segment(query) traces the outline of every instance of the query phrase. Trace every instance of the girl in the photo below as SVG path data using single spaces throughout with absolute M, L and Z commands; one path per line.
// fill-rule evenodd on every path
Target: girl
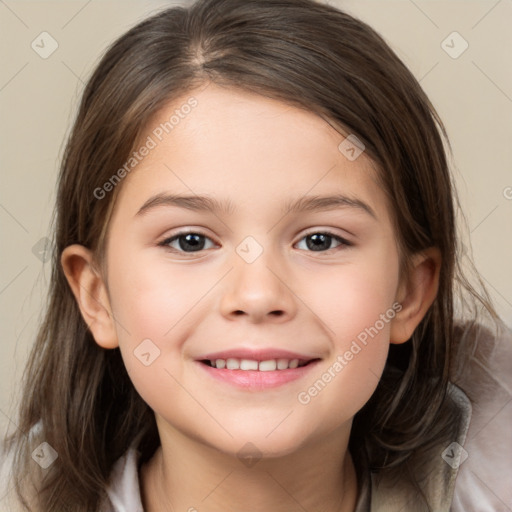
M 29 362 L 17 430 L 6 442 L 17 496 L 25 511 L 289 511 L 510 510 L 510 437 L 504 423 L 510 420 L 510 341 L 484 291 L 476 292 L 459 268 L 453 188 L 443 144 L 445 128 L 416 80 L 381 38 L 367 25 L 336 9 L 310 0 L 201 0 L 186 9 L 173 7 L 140 23 L 112 45 L 88 82 L 64 157 L 59 180 L 51 294 L 47 313 Z M 476 321 L 480 312 L 487 313 L 496 330 Z

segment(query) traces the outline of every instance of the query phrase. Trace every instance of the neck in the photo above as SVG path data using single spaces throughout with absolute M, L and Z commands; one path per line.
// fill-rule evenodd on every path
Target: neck
M 148 512 L 172 512 L 176 511 L 201 512 L 213 512 L 229 510 L 250 510 L 256 512 L 295 512 L 299 509 L 327 512 L 354 512 L 357 499 L 357 483 L 353 461 L 347 448 L 349 435 L 337 431 L 316 444 L 309 445 L 285 456 L 246 460 L 222 452 L 175 432 L 160 435 L 162 443 L 152 458 L 141 469 L 141 494 L 144 510 Z

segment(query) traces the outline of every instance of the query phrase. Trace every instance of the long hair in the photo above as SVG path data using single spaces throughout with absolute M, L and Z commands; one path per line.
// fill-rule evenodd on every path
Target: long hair
M 114 462 L 122 455 L 136 436 L 140 436 L 141 462 L 148 460 L 160 444 L 154 414 L 133 387 L 118 349 L 106 350 L 97 345 L 81 315 L 59 262 L 64 247 L 80 243 L 93 251 L 100 262 L 104 253 L 106 228 L 121 184 L 100 200 L 95 193 L 126 161 L 153 117 L 166 104 L 203 83 L 211 82 L 260 94 L 316 113 L 345 135 L 353 133 L 363 142 L 393 208 L 393 219 L 404 272 L 412 254 L 435 245 L 442 254 L 439 290 L 434 302 L 408 343 L 391 347 L 384 374 L 373 397 L 355 417 L 350 449 L 356 452 L 367 442 L 375 458 L 369 463 L 383 472 L 403 465 L 410 455 L 436 440 L 450 420 L 443 412 L 454 337 L 455 289 L 496 316 L 485 291 L 478 293 L 463 275 L 456 256 L 459 250 L 455 216 L 456 198 L 447 158 L 448 139 L 440 118 L 415 78 L 383 39 L 368 25 L 337 9 L 311 0 L 200 0 L 188 7 L 171 7 L 139 23 L 113 43 L 102 58 L 85 87 L 77 115 L 65 149 L 58 181 L 51 280 L 47 310 L 26 368 L 17 431 L 7 441 L 15 450 L 14 475 L 17 492 L 26 509 L 48 512 L 89 512 L 98 508 Z M 58 453 L 58 459 L 45 471 L 31 460 L 31 452 L 44 440 Z M 391 367 L 401 369 L 398 381 L 390 372 Z

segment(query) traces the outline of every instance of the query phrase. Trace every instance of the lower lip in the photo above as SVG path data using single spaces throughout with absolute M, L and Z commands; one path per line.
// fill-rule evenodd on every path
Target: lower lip
M 240 388 L 254 390 L 261 390 L 275 388 L 299 379 L 308 374 L 311 370 L 320 361 L 314 361 L 304 366 L 291 369 L 270 371 L 248 370 L 239 370 L 217 369 L 200 362 L 198 362 L 199 366 L 205 370 L 210 376 L 216 379 L 230 384 Z

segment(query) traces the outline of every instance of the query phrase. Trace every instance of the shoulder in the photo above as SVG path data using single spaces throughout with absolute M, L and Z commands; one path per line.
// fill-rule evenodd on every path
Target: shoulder
M 11 420 L 9 427 L 0 440 L 0 511 L 8 510 L 11 512 L 25 511 L 27 509 L 21 503 L 16 489 L 15 472 L 15 463 L 17 463 L 17 452 L 19 449 L 19 445 L 13 430 L 18 428 Z M 41 423 L 40 421 L 32 426 L 26 437 L 28 445 L 37 446 L 36 441 L 41 431 Z M 29 463 L 36 464 L 36 448 L 32 451 L 31 456 L 33 460 L 29 459 Z M 34 480 L 28 480 L 25 474 L 22 482 L 18 482 L 19 485 L 25 485 Z M 29 501 L 30 506 L 34 506 L 29 497 L 24 493 L 24 498 Z
M 481 512 L 512 509 L 512 331 L 504 327 L 494 331 L 479 324 L 457 326 L 458 339 L 456 357 L 458 363 L 452 379 L 455 385 L 467 395 L 471 408 L 469 427 L 460 450 L 459 465 L 453 499 L 452 510 L 456 512 L 473 509 L 477 503 Z
M 7 503 L 12 498 L 13 490 L 13 483 L 11 478 L 14 455 L 13 451 L 6 446 L 5 438 L 0 445 L 0 510 L 8 510 Z
M 139 487 L 138 463 L 140 454 L 137 448 L 138 436 L 130 446 L 122 457 L 117 460 L 111 471 L 108 485 L 105 491 L 103 499 L 97 512 L 143 512 Z M 16 445 L 7 441 L 9 436 L 5 436 L 0 441 L 0 511 L 20 512 L 27 509 L 22 507 L 16 494 L 13 478 L 13 469 L 16 456 Z M 41 431 L 41 422 L 37 422 L 30 430 L 29 437 L 33 440 Z M 33 456 L 35 465 L 37 455 L 34 450 Z
M 512 383 L 512 331 L 505 329 L 494 332 L 479 324 L 457 325 L 453 357 L 454 361 L 443 412 L 452 420 L 448 429 L 427 451 L 413 454 L 407 464 L 406 470 L 415 477 L 417 487 L 412 486 L 399 474 L 372 475 L 371 512 L 390 512 L 401 510 L 448 512 L 464 512 L 477 509 L 481 512 L 494 512 L 498 510 L 512 510 Z

